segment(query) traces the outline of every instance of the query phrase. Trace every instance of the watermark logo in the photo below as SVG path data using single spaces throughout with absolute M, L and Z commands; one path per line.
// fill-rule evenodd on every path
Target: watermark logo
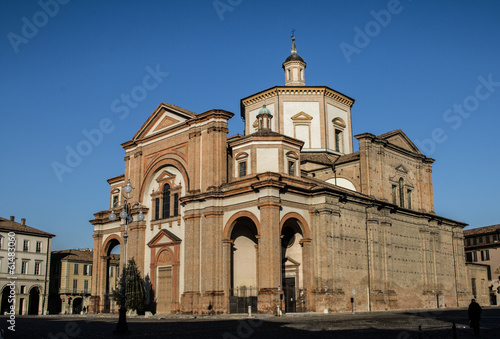
M 9 288 L 9 293 L 7 299 L 9 306 L 9 310 L 7 313 L 8 317 L 7 322 L 9 324 L 8 329 L 15 332 L 16 319 L 15 312 L 16 286 L 16 281 L 17 277 L 15 277 L 15 265 L 16 237 L 15 239 L 16 234 L 13 232 L 8 232 L 8 271 L 9 276 L 6 278 L 10 281 L 7 285 Z
M 105 135 L 113 132 L 116 127 L 111 118 L 104 118 L 99 121 L 97 128 L 89 130 L 85 129 L 82 130 L 83 138 L 77 143 L 75 147 L 68 145 L 65 147 L 66 155 L 63 162 L 57 161 L 52 161 L 51 166 L 59 182 L 63 182 L 63 174 L 70 173 L 83 162 L 84 158 L 89 156 L 93 151 L 97 147 L 103 142 Z M 122 93 L 120 98 L 116 99 L 111 102 L 110 108 L 113 113 L 119 113 L 118 119 L 123 120 L 129 116 L 131 109 L 138 107 L 138 104 L 146 99 L 149 91 L 156 89 L 170 73 L 161 71 L 160 66 L 158 64 L 153 68 L 149 66 L 145 67 L 146 72 L 140 85 L 134 86 L 129 93 Z
M 221 22 L 224 21 L 224 13 L 228 11 L 232 12 L 236 6 L 240 5 L 243 1 L 244 0 L 224 0 L 226 1 L 218 0 L 214 0 L 212 4 Z
M 239 325 L 237 327 L 236 332 L 237 336 L 231 333 L 227 332 L 224 333 L 223 336 L 224 339 L 233 339 L 244 338 L 242 339 L 248 338 L 254 333 L 255 329 L 255 328 L 260 327 L 263 323 L 264 322 L 260 319 L 248 319 L 244 321 L 239 321 Z
M 39 0 L 38 4 L 42 10 L 34 13 L 30 21 L 25 15 L 21 20 L 23 24 L 20 30 L 20 34 L 8 32 L 7 37 L 16 55 L 19 51 L 19 46 L 22 44 L 26 44 L 38 34 L 39 30 L 47 25 L 50 19 L 55 17 L 59 13 L 60 5 L 68 4 L 70 0 Z
M 370 15 L 375 19 L 367 22 L 362 29 L 356 25 L 354 29 L 355 34 L 353 40 L 353 44 L 342 42 L 338 45 L 348 64 L 352 61 L 352 54 L 358 54 L 371 43 L 372 39 L 376 37 L 381 33 L 382 29 L 386 27 L 390 24 L 393 15 L 400 14 L 403 10 L 403 6 L 401 5 L 399 0 L 390 0 L 387 5 L 387 9 L 383 9 L 378 12 L 374 10 L 370 11 Z
M 464 120 L 468 119 L 473 112 L 477 111 L 480 106 L 480 102 L 489 98 L 495 91 L 497 87 L 500 87 L 500 82 L 492 80 L 494 79 L 491 73 L 487 77 L 481 76 L 483 75 L 477 77 L 479 84 L 477 84 L 473 94 L 468 96 L 463 99 L 462 103 L 454 103 L 451 108 L 445 110 L 442 117 L 444 122 L 450 125 L 451 130 L 456 130 L 462 126 Z M 425 154 L 430 155 L 434 153 L 436 149 L 436 145 L 444 143 L 448 138 L 446 131 L 442 128 L 437 127 L 432 130 L 430 137 L 422 140 L 415 140 L 415 143 L 420 150 Z
M 60 332 L 54 335 L 52 332 L 49 333 L 47 339 L 64 339 L 75 338 L 81 333 L 81 329 L 78 326 L 76 322 L 69 322 L 65 324 L 65 332 Z

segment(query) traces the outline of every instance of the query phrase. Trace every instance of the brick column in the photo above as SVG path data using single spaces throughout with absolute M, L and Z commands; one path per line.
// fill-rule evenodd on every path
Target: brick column
M 190 215 L 185 217 L 185 253 L 184 284 L 185 288 L 181 300 L 181 311 L 188 313 L 197 313 L 200 293 L 200 221 L 201 215 Z
M 279 301 L 277 286 L 282 285 L 281 276 L 281 241 L 279 229 L 280 221 L 280 208 L 281 204 L 279 198 L 275 197 L 259 198 L 258 206 L 260 210 L 260 235 L 258 247 L 258 286 L 259 290 L 258 301 L 258 311 L 264 313 L 273 313 Z
M 231 256 L 232 246 L 234 242 L 233 240 L 225 239 L 224 238 L 222 246 L 223 246 L 222 251 L 222 287 L 224 292 L 223 309 L 223 313 L 229 313 L 229 303 L 231 276 Z

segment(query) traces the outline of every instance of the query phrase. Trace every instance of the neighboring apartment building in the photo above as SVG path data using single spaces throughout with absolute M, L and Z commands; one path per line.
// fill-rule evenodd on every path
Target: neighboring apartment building
M 69 249 L 65 250 L 53 251 L 51 255 L 52 259 L 52 264 L 50 285 L 49 310 L 49 314 L 74 314 L 87 313 L 91 294 L 91 286 L 93 253 L 91 249 Z M 116 279 L 118 276 L 118 259 L 114 258 L 110 263 L 109 272 L 110 278 L 110 290 L 114 289 L 116 285 Z
M 500 302 L 500 224 L 490 226 L 482 227 L 466 230 L 464 230 L 464 242 L 466 259 L 467 263 L 473 263 L 487 265 L 488 273 L 488 277 L 487 288 L 489 289 L 490 305 L 498 305 Z M 474 291 L 478 288 L 478 281 L 472 281 L 473 294 L 475 295 Z
M 15 222 L 15 217 L 11 215 L 10 219 L 0 218 L 0 281 L 2 294 L 1 299 L 1 315 L 10 311 L 13 305 L 16 314 L 31 314 L 35 315 L 46 314 L 48 303 L 48 294 L 50 259 L 51 240 L 55 235 L 40 230 L 26 225 L 26 219 L 21 219 L 21 223 Z

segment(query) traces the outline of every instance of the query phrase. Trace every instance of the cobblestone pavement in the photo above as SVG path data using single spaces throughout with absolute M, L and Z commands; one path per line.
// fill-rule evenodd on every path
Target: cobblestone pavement
M 194 316 L 181 315 L 145 317 L 128 317 L 128 323 L 130 334 L 125 337 L 131 338 L 221 338 L 225 339 L 244 338 L 284 338 L 288 339 L 299 338 L 365 338 L 402 339 L 419 338 L 419 325 L 421 329 L 421 339 L 437 339 L 454 338 L 452 326 L 455 322 L 457 338 L 474 338 L 472 330 L 468 327 L 467 312 L 464 308 L 442 311 L 379 312 L 348 314 L 319 314 L 315 313 L 297 314 L 289 314 L 282 317 L 259 315 L 250 318 L 244 315 Z M 4 329 L 6 338 L 36 339 L 41 338 L 59 339 L 74 338 L 107 338 L 124 337 L 113 334 L 118 316 L 104 315 L 68 316 L 50 315 L 48 316 L 17 316 L 15 320 L 15 332 L 8 329 L 7 316 L 0 317 L 0 327 Z M 484 308 L 481 324 L 481 338 L 500 338 L 500 308 Z

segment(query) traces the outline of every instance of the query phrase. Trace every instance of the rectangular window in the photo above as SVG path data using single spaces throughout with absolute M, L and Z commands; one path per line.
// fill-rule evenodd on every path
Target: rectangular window
M 23 250 L 24 252 L 28 252 L 29 250 L 29 240 L 24 240 L 23 245 Z
M 37 253 L 41 253 L 42 251 L 42 242 L 38 241 L 36 243 L 36 251 Z
M 109 276 L 112 277 L 113 277 L 113 270 L 114 272 L 113 267 L 110 267 L 109 272 Z
M 23 260 L 22 263 L 21 270 L 21 274 L 27 274 L 28 270 L 28 261 Z
M 157 198 L 155 200 L 155 215 L 154 220 L 159 220 L 160 218 L 159 219 L 160 207 L 160 200 L 161 199 Z
M 34 270 L 34 274 L 36 275 L 40 275 L 41 273 L 41 264 L 43 263 L 39 262 L 35 262 Z
M 89 265 L 89 274 L 87 275 L 92 276 L 92 265 Z
M 473 240 L 473 244 L 476 245 L 477 243 L 477 237 L 474 237 Z
M 243 177 L 247 175 L 247 162 L 245 161 L 241 161 L 243 162 L 239 162 L 239 177 Z
M 114 196 L 113 197 L 113 203 L 112 207 L 114 208 L 118 207 L 119 203 L 118 199 L 120 198 L 116 195 Z
M 20 293 L 23 294 L 26 292 L 26 286 L 25 285 L 21 285 L 20 288 Z
M 411 190 L 407 190 L 407 194 L 408 208 L 411 209 L 412 207 L 412 201 L 411 196 L 412 192 Z
M 76 279 L 74 279 L 73 282 L 73 293 L 77 293 L 78 284 L 78 280 Z
M 478 241 L 480 244 L 483 243 L 483 237 L 481 236 L 479 237 L 477 238 L 479 238 Z
M 84 263 L 83 268 L 83 274 L 84 276 L 88 275 L 88 265 L 85 265 Z
M 291 175 L 295 175 L 295 161 L 288 161 L 288 174 Z
M 397 187 L 396 185 L 392 185 L 392 196 L 393 204 L 397 205 Z
M 335 129 L 335 150 L 338 152 L 342 152 L 342 131 L 338 129 Z
M 79 269 L 78 265 L 79 266 L 78 264 L 74 264 L 74 275 L 78 275 L 79 273 Z
M 178 216 L 179 212 L 179 194 L 177 193 L 174 194 L 173 214 L 174 216 Z
M 481 253 L 481 260 L 484 261 L 488 261 L 490 260 L 489 251 L 490 250 L 482 250 Z
M 477 252 L 476 251 L 472 252 L 473 254 L 473 262 L 477 262 L 478 261 Z
M 88 280 L 85 280 L 84 283 L 84 293 L 88 293 Z
M 472 262 L 473 260 L 472 252 L 467 252 L 465 253 L 466 255 L 466 261 L 468 262 Z
M 3 249 L 3 241 L 4 237 L 0 235 L 0 249 Z

